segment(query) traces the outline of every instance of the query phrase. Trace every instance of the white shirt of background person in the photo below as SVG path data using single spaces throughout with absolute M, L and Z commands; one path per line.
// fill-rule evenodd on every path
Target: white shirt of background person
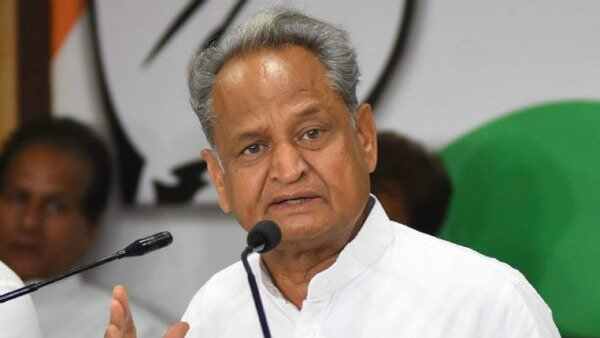
M 0 304 L 0 334 L 2 338 L 41 338 L 41 334 L 37 316 L 33 303 L 29 295 L 26 295 Z M 13 271 L 0 261 L 0 294 L 4 294 L 19 288 L 23 286 L 23 282 Z

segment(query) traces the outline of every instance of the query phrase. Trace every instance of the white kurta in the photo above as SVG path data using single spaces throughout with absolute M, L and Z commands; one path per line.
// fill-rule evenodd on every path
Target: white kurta
M 343 250 L 334 265 L 314 277 L 310 283 L 307 297 L 300 311 L 283 297 L 262 269 L 258 255 L 251 256 L 251 265 L 257 279 L 273 338 L 296 337 L 350 338 L 423 337 L 463 338 L 468 337 L 519 337 L 523 338 L 560 337 L 548 307 L 521 274 L 507 265 L 467 249 L 413 230 L 389 219 L 380 204 L 376 202 L 360 232 Z M 192 327 L 187 337 L 198 338 L 214 338 L 263 337 L 242 265 L 238 262 L 212 277 L 195 295 L 183 317 Z
M 29 295 L 26 295 L 0 304 L 0 337 L 5 338 L 37 338 L 41 337 L 36 311 Z M 2 262 L 0 260 L 0 295 L 17 289 L 23 286 L 23 284 L 19 277 Z
M 78 275 L 63 280 L 40 289 L 34 293 L 32 297 L 38 311 L 41 329 L 45 338 L 96 337 L 103 337 L 109 320 L 111 297 L 111 290 L 102 288 L 86 281 Z M 130 300 L 130 304 L 138 335 L 141 338 L 161 338 L 167 326 L 167 322 Z

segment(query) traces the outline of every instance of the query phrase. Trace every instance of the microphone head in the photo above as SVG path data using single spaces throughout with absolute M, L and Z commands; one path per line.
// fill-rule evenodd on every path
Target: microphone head
M 123 257 L 136 256 L 140 256 L 152 251 L 165 247 L 171 244 L 173 240 L 172 235 L 167 231 L 163 231 L 137 240 L 128 245 L 123 251 L 122 249 Z
M 281 231 L 278 225 L 274 222 L 270 220 L 264 220 L 259 222 L 252 228 L 248 234 L 247 239 L 247 243 L 248 247 L 259 253 L 264 253 L 269 251 L 276 247 L 280 243 L 281 239 Z

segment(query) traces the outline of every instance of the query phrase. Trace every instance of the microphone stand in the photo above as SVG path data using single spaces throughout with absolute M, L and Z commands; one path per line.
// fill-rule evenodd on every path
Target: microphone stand
M 76 274 L 110 262 L 114 260 L 119 259 L 125 256 L 124 250 L 121 250 L 110 256 L 101 259 L 93 263 L 86 265 L 82 267 L 75 268 L 71 270 L 65 274 L 45 281 L 41 281 L 30 284 L 2 295 L 0 295 L 0 303 L 3 303 L 12 299 L 28 294 L 37 290 L 42 287 L 47 285 L 61 280 Z
M 264 309 L 260 295 L 257 285 L 255 277 L 249 265 L 247 257 L 251 253 L 255 251 L 261 252 L 263 248 L 254 249 L 250 247 L 246 247 L 241 255 L 241 259 L 244 267 L 246 271 L 253 299 L 259 319 L 263 335 L 264 338 L 271 338 L 271 334 L 267 321 Z
M 44 286 L 51 284 L 76 274 L 124 257 L 140 256 L 152 251 L 162 248 L 171 244 L 173 240 L 172 236 L 168 231 L 164 231 L 137 240 L 128 245 L 127 247 L 116 252 L 110 256 L 106 257 L 84 266 L 75 268 L 64 274 L 48 280 L 36 282 L 4 294 L 0 295 L 0 304 L 10 300 L 33 292 Z

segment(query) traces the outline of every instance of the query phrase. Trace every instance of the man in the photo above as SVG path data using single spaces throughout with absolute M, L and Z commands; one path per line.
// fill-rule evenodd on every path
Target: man
M 69 119 L 50 119 L 25 125 L 10 136 L 0 156 L 0 258 L 25 281 L 44 279 L 61 274 L 72 268 L 88 250 L 96 238 L 103 213 L 107 206 L 111 177 L 111 165 L 108 151 L 103 143 L 89 128 Z M 38 310 L 41 327 L 45 337 L 71 337 L 75 331 L 80 336 L 92 336 L 104 328 L 108 320 L 105 308 L 109 293 L 84 281 L 80 276 L 74 276 L 42 289 L 31 295 Z M 160 320 L 147 312 L 143 311 L 138 314 L 142 320 L 139 327 L 145 332 L 160 327 Z
M 37 338 L 41 337 L 37 315 L 31 299 L 29 295 L 26 295 L 0 304 L 0 330 L 3 338 L 20 338 L 24 337 L 31 338 Z M 22 288 L 23 284 L 19 277 L 0 260 L 0 295 Z
M 223 45 L 199 52 L 190 66 L 190 85 L 192 102 L 212 147 L 201 152 L 218 193 L 220 207 L 235 217 L 246 231 L 260 220 L 271 219 L 280 225 L 283 235 L 281 245 L 266 254 L 251 257 L 250 265 L 255 273 L 273 337 L 558 337 L 549 309 L 519 273 L 505 265 L 468 250 L 423 234 L 389 220 L 378 201 L 369 194 L 369 173 L 374 170 L 377 160 L 376 130 L 372 111 L 368 104 L 358 104 L 355 93 L 359 74 L 355 56 L 343 31 L 294 11 L 271 10 L 260 13 L 244 26 L 232 32 Z M 182 319 L 190 325 L 187 337 L 261 337 L 261 331 L 243 269 L 239 262 L 212 277 L 193 298 Z M 136 337 L 123 288 L 115 288 L 110 322 L 105 337 Z M 165 337 L 182 337 L 189 327 L 178 322 Z
M 423 146 L 392 131 L 378 133 L 378 163 L 376 169 L 371 175 L 371 191 L 378 199 L 391 219 L 425 233 L 436 235 L 444 222 L 452 191 L 452 184 L 441 160 L 436 154 L 428 152 Z

